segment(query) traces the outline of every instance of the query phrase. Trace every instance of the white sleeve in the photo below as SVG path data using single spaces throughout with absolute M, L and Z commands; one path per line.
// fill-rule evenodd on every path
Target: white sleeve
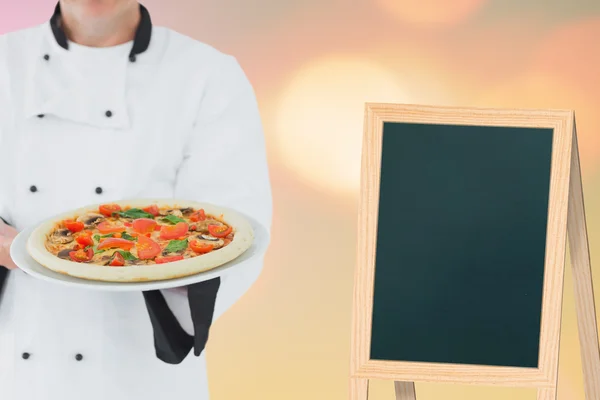
M 207 86 L 195 126 L 188 140 L 184 160 L 178 171 L 174 197 L 228 207 L 247 214 L 263 224 L 270 234 L 272 218 L 272 197 L 264 135 L 258 107 L 253 89 L 236 59 L 226 55 L 225 60 Z M 213 322 L 238 300 L 256 281 L 263 267 L 263 257 L 251 261 L 244 269 L 221 276 L 221 283 L 216 300 Z M 183 298 L 172 291 L 166 297 L 176 316 L 185 328 L 190 328 L 189 309 L 183 310 L 185 302 Z
M 7 143 L 7 132 L 12 122 L 12 106 L 10 90 L 11 87 L 10 82 L 8 68 L 6 64 L 6 43 L 5 36 L 0 36 L 0 216 L 6 223 L 12 223 L 12 219 L 9 208 L 10 200 L 12 196 L 8 182 L 8 175 L 11 171 L 10 166 L 3 162 L 11 158 L 7 156 L 9 151 Z

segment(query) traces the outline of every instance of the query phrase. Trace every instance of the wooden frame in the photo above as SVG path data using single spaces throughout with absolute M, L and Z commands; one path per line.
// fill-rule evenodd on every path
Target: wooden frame
M 578 315 L 587 394 L 588 399 L 600 400 L 600 360 L 587 237 L 575 126 L 574 112 L 561 110 L 508 110 L 368 103 L 365 112 L 360 201 L 359 208 L 357 259 L 354 285 L 351 360 L 351 399 L 367 399 L 368 378 L 396 380 L 396 395 L 398 399 L 414 399 L 414 381 L 531 387 L 539 387 L 538 400 L 555 399 L 556 395 L 566 241 L 568 224 L 573 261 Z M 404 122 L 432 124 L 552 128 L 554 133 L 552 154 L 542 312 L 538 368 L 528 368 L 371 360 L 369 356 L 373 301 L 377 224 L 383 128 L 383 122 Z

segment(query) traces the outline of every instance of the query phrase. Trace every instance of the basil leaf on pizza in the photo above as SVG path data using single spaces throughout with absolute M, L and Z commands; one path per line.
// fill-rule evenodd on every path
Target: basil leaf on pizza
M 100 240 L 100 239 L 104 238 L 113 237 L 114 233 L 110 233 L 110 234 L 101 235 L 97 234 L 93 236 L 94 239 L 99 242 Z
M 163 252 L 168 253 L 176 253 L 184 251 L 188 246 L 188 238 L 181 240 L 171 240 L 166 247 Z
M 131 235 L 125 232 L 121 234 L 121 236 L 122 238 L 127 240 L 136 241 L 137 239 L 137 237 Z
M 131 208 L 125 211 L 121 211 L 113 212 L 112 216 L 118 216 L 126 218 L 136 219 L 141 218 L 154 218 L 154 215 L 141 209 L 137 208 Z
M 121 254 L 125 261 L 133 261 L 139 259 L 136 257 L 128 251 L 118 250 L 115 252 Z
M 165 222 L 174 225 L 180 222 L 186 222 L 186 220 L 182 218 L 178 217 L 174 215 L 167 215 L 160 220 L 163 222 Z
M 92 247 L 94 254 L 98 254 L 102 253 L 106 251 L 105 249 L 98 250 L 97 245 L 95 245 Z
M 151 202 L 142 199 L 118 202 L 86 207 L 54 217 L 43 223 L 34 231 L 28 240 L 32 243 L 28 248 L 32 257 L 42 265 L 57 272 L 85 279 L 116 282 L 134 282 L 172 279 L 192 275 L 218 267 L 236 258 L 249 249 L 255 236 L 248 220 L 233 210 L 209 204 L 186 201 L 181 204 L 175 204 L 162 200 Z

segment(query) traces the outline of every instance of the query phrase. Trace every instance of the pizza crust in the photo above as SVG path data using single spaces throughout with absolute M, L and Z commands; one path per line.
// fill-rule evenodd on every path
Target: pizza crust
M 140 265 L 135 265 L 120 267 L 113 267 L 94 264 L 80 263 L 62 259 L 49 252 L 45 247 L 46 235 L 51 232 L 57 222 L 87 213 L 97 211 L 100 203 L 84 207 L 52 217 L 36 227 L 27 240 L 27 251 L 35 261 L 47 268 L 56 272 L 75 277 L 90 280 L 113 282 L 132 282 L 165 280 L 179 278 L 192 275 L 218 267 L 238 257 L 251 247 L 254 239 L 254 233 L 250 223 L 245 217 L 231 209 L 217 206 L 212 204 L 172 199 L 136 199 L 132 200 L 111 201 L 111 203 L 127 206 L 141 208 L 154 204 L 159 207 L 192 207 L 196 209 L 203 208 L 205 212 L 221 219 L 233 228 L 234 237 L 230 244 L 224 247 L 209 253 L 186 259 L 162 264 Z

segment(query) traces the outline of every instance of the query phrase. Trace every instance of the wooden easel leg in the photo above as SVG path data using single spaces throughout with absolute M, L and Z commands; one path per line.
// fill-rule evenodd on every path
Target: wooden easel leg
M 350 378 L 350 400 L 368 400 L 368 379 L 358 378 Z
M 542 389 L 538 389 L 537 396 L 537 400 L 557 400 L 557 392 L 556 388 L 544 388 Z
M 394 381 L 396 400 L 416 400 L 415 387 L 414 382 L 408 382 Z
M 567 227 L 573 276 L 577 318 L 584 378 L 585 396 L 586 400 L 600 400 L 600 349 L 598 339 L 597 324 L 589 248 L 587 231 L 580 164 L 575 123 L 573 121 L 573 135 L 572 156 L 570 178 L 570 189 Z

